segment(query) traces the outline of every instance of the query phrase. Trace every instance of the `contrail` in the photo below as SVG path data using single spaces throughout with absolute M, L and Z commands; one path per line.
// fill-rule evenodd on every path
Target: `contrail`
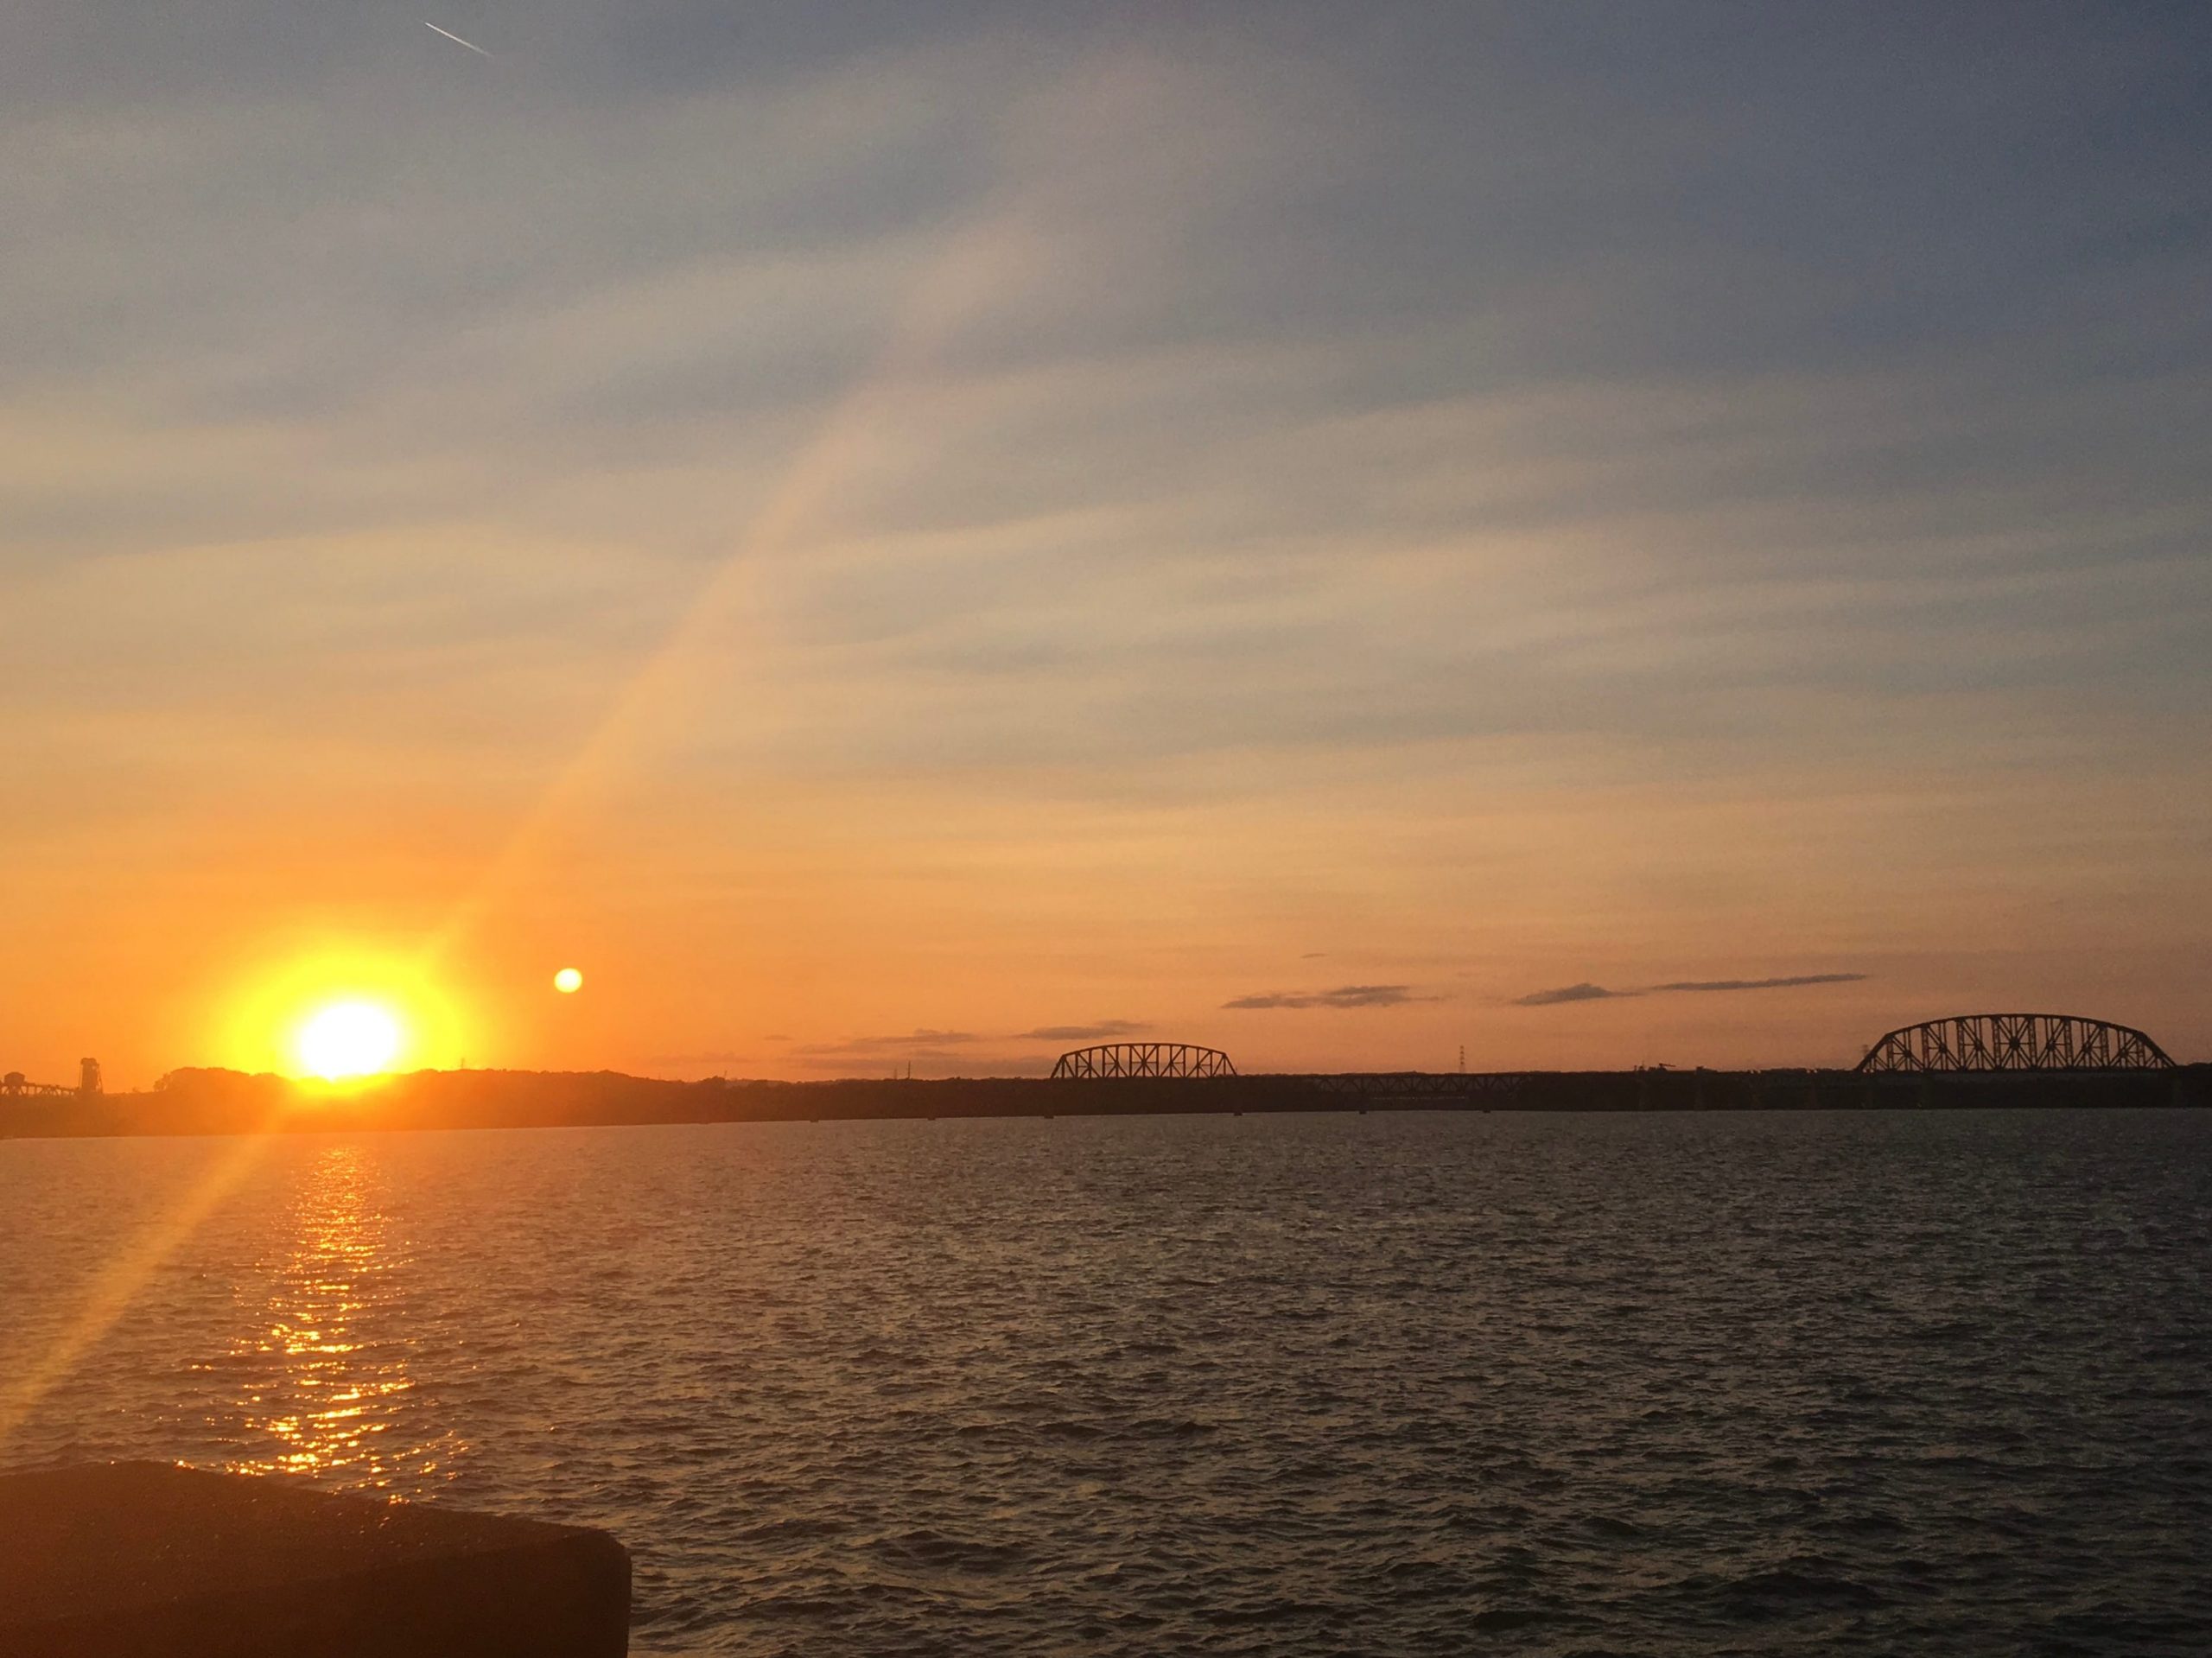
M 475 44 L 432 22 L 423 20 L 425 27 L 480 55 L 490 58 L 492 54 Z

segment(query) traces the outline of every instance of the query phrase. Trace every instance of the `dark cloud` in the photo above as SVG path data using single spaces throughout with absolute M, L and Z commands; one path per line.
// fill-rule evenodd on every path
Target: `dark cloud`
M 1533 992 L 1514 1000 L 1510 1005 L 1524 1007 L 1540 1007 L 1633 996 L 1637 992 L 1612 990 L 1591 982 L 1586 981 L 1569 986 Z
M 1110 1020 L 1087 1025 L 1054 1026 L 1036 1028 L 1019 1034 L 1020 1038 L 1050 1040 L 1081 1040 L 1106 1039 L 1137 1034 L 1152 1029 L 1148 1024 L 1135 1021 Z
M 1395 1006 L 1413 1001 L 1435 999 L 1413 995 L 1410 986 L 1402 985 L 1351 985 L 1319 992 L 1256 994 L 1236 998 L 1224 1004 L 1224 1008 L 1237 1010 L 1326 1007 L 1348 1008 Z
M 1701 981 L 1673 981 L 1651 987 L 1656 992 L 1725 992 L 1777 988 L 1862 981 L 1869 976 L 1864 973 L 1827 973 L 1746 980 L 1728 980 Z

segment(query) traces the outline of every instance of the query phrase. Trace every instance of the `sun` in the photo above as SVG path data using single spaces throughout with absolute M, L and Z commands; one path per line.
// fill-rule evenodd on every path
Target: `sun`
M 378 1077 L 459 1064 L 466 1054 L 496 1047 L 498 1037 L 462 999 L 456 985 L 421 951 L 340 941 L 272 936 L 251 946 L 259 964 L 226 991 L 220 1011 L 213 1013 L 217 1034 L 216 1063 L 240 1070 L 277 1073 L 347 1093 Z
M 404 1046 L 405 1032 L 400 1018 L 390 1007 L 374 1001 L 351 1000 L 329 1003 L 314 1011 L 299 1027 L 295 1041 L 299 1064 L 307 1073 L 332 1082 L 374 1076 L 389 1070 Z

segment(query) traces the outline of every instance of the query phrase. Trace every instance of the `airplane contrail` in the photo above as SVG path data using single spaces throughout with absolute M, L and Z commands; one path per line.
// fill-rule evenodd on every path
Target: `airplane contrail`
M 463 46 L 468 49 L 489 59 L 492 55 L 483 48 L 446 29 L 424 19 L 424 26 L 448 39 Z

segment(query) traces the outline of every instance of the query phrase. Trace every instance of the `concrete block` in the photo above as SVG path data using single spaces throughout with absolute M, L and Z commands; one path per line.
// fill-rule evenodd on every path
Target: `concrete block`
M 0 1476 L 0 1658 L 619 1658 L 626 1652 L 631 1566 L 626 1551 L 608 1534 L 581 1528 L 319 1492 L 287 1479 L 205 1472 L 156 1463 L 121 1463 Z

